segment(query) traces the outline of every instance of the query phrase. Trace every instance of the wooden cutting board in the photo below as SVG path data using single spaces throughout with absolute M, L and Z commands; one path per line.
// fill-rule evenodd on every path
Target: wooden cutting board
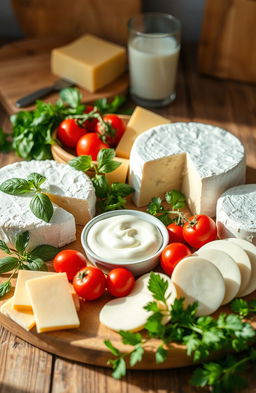
M 0 95 L 1 102 L 9 114 L 16 112 L 21 109 L 15 107 L 15 102 L 20 98 L 31 93 L 36 90 L 54 83 L 59 78 L 50 73 L 50 55 L 51 49 L 65 44 L 71 41 L 74 37 L 67 37 L 59 36 L 51 38 L 40 38 L 18 41 L 0 48 Z M 118 94 L 126 94 L 128 87 L 128 74 L 126 73 L 115 81 L 96 92 L 92 93 L 84 89 L 80 89 L 84 97 L 83 102 L 90 102 L 103 97 L 108 98 Z M 54 102 L 59 98 L 58 93 L 54 93 L 44 99 L 44 101 Z M 25 110 L 34 108 L 32 106 L 24 108 Z

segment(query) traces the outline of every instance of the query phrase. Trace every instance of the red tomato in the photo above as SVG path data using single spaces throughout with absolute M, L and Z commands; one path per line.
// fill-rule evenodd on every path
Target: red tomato
M 84 122 L 84 126 L 88 132 L 94 132 L 96 131 L 96 127 L 98 122 L 98 119 L 94 118 L 90 119 L 89 119 Z M 94 107 L 91 105 L 87 105 L 84 111 L 84 113 L 88 114 L 89 113 L 93 111 Z
M 106 279 L 104 274 L 98 267 L 88 266 L 78 272 L 74 278 L 73 283 L 74 288 L 78 295 L 85 300 L 94 300 L 98 298 L 104 294 L 106 286 Z
M 76 275 L 78 271 L 85 267 L 87 263 L 85 256 L 81 253 L 75 250 L 63 250 L 56 255 L 53 260 L 53 264 L 55 272 L 61 273 L 65 272 L 67 274 L 68 280 L 73 280 L 74 276 Z
M 97 156 L 100 150 L 104 148 L 109 148 L 109 145 L 106 144 L 102 142 L 99 136 L 95 133 L 87 133 L 87 134 L 81 137 L 78 142 L 76 148 L 76 152 L 78 156 L 83 155 L 91 155 L 93 160 L 97 160 Z
M 113 147 L 116 147 L 119 142 L 125 131 L 125 126 L 121 118 L 116 115 L 112 114 L 108 114 L 103 116 L 103 121 L 109 124 L 110 124 L 111 127 L 113 131 L 113 134 L 105 133 L 105 130 L 102 125 L 98 122 L 96 131 L 100 134 L 105 135 L 106 137 L 106 142 Z
M 61 122 L 58 128 L 57 132 L 57 136 L 61 143 L 66 146 L 72 148 L 76 147 L 76 145 L 78 141 L 86 132 L 87 131 L 83 128 L 79 127 L 75 120 L 70 118 L 71 119 L 66 119 Z
M 115 268 L 109 272 L 106 280 L 107 282 L 107 288 L 109 292 L 112 296 L 119 297 L 127 296 L 131 291 L 134 286 L 135 281 L 134 277 L 130 271 L 124 268 Z
M 168 225 L 167 228 L 169 235 L 169 243 L 177 242 L 179 243 L 183 243 L 185 242 L 183 236 L 183 227 L 175 223 L 172 223 Z
M 183 228 L 183 236 L 187 243 L 193 247 L 198 248 L 202 247 L 206 243 L 216 240 L 217 236 L 217 228 L 215 223 L 213 219 L 208 216 L 204 215 L 197 215 L 189 218 L 190 222 L 186 222 Z
M 181 243 L 171 243 L 164 249 L 162 253 L 160 258 L 161 264 L 161 266 L 165 273 L 169 275 L 171 275 L 175 267 L 179 261 L 186 257 L 191 255 L 191 252 L 189 248 L 185 245 Z

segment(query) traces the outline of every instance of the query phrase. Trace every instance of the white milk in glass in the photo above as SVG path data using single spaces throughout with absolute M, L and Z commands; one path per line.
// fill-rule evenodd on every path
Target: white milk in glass
M 176 73 L 180 48 L 180 46 L 174 38 L 161 36 L 160 34 L 152 34 L 146 37 L 140 36 L 135 37 L 130 40 L 128 49 L 129 54 L 130 81 L 132 94 L 139 97 L 150 100 L 160 100 L 172 95 L 175 94 L 175 89 Z

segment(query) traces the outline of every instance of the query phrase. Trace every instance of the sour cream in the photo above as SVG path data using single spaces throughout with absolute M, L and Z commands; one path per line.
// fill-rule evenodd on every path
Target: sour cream
M 90 229 L 87 236 L 87 243 L 93 253 L 101 258 L 110 260 L 117 263 L 138 261 L 154 255 L 158 251 L 162 244 L 163 239 L 158 228 L 153 224 L 144 220 L 131 215 L 117 215 L 112 217 L 104 219 L 95 223 Z

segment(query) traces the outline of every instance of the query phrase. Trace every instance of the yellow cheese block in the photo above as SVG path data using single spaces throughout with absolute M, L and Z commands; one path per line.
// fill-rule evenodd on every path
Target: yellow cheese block
M 118 157 L 129 159 L 131 149 L 136 137 L 148 129 L 162 124 L 166 124 L 170 123 L 170 120 L 150 111 L 145 109 L 138 106 L 135 109 L 127 125 L 127 128 L 116 149 L 116 153 Z
M 28 331 L 32 329 L 35 325 L 35 320 L 33 312 L 31 311 L 23 312 L 25 311 L 17 311 L 13 306 L 13 297 L 9 299 L 1 306 L 0 310 L 3 314 L 7 316 L 21 326 L 26 330 Z
M 18 274 L 15 290 L 13 298 L 13 308 L 19 311 L 32 311 L 32 307 L 29 295 L 26 288 L 26 282 L 29 280 L 37 278 L 55 274 L 55 273 L 50 272 L 34 271 L 24 270 L 20 270 Z
M 70 284 L 70 290 L 73 300 L 75 307 L 77 311 L 80 311 L 80 302 L 79 297 L 74 288 L 72 284 Z
M 26 286 L 29 293 L 36 322 L 37 332 L 39 333 L 43 332 L 73 328 L 77 328 L 80 324 L 71 293 L 69 283 L 65 273 L 55 274 L 26 281 Z
M 53 50 L 51 54 L 51 71 L 55 74 L 63 78 L 65 78 L 86 89 L 93 92 L 103 87 L 111 82 L 121 75 L 125 71 L 126 63 L 126 53 L 125 48 L 115 44 L 106 41 L 92 35 L 85 35 L 67 45 Z
M 115 156 L 114 160 L 122 163 L 121 164 L 115 171 L 106 174 L 106 177 L 110 184 L 117 182 L 126 183 L 129 167 L 129 160 L 127 159 L 116 157 Z

